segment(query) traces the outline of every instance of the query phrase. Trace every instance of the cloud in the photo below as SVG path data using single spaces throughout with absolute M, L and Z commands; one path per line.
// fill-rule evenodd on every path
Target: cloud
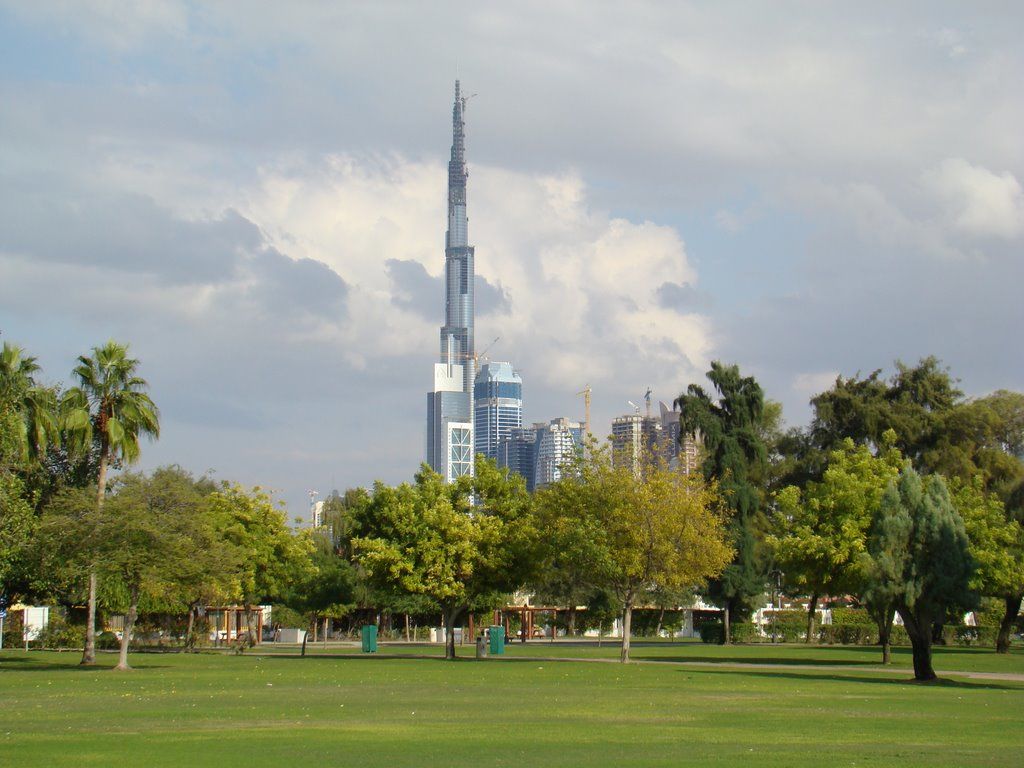
M 1024 193 L 1017 178 L 1008 171 L 998 174 L 960 158 L 945 159 L 938 167 L 924 174 L 924 184 L 939 200 L 954 228 L 959 232 L 970 236 L 1016 239 L 1024 232 Z
M 391 302 L 397 307 L 415 312 L 426 319 L 436 321 L 440 324 L 443 320 L 444 276 L 430 276 L 423 264 L 413 260 L 388 259 L 385 263 L 385 269 L 391 282 Z M 475 298 L 478 316 L 507 311 L 509 307 L 509 298 L 501 286 L 494 286 L 477 273 L 474 284 Z

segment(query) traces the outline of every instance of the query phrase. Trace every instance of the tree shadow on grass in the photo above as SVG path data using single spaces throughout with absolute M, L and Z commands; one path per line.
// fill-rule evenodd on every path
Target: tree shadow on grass
M 905 678 L 893 675 L 880 676 L 854 675 L 839 673 L 785 671 L 781 670 L 747 669 L 724 669 L 703 668 L 699 669 L 678 669 L 677 672 L 686 674 L 739 675 L 802 681 L 814 680 L 855 683 L 873 685 L 929 687 L 975 690 L 991 690 L 1024 692 L 1024 686 L 991 682 L 942 678 L 927 682 L 920 682 L 910 678 Z
M 113 655 L 109 660 L 109 664 L 99 663 L 92 665 L 83 665 L 79 663 L 80 651 L 67 653 L 67 659 L 53 660 L 39 657 L 31 652 L 27 655 L 23 652 L 9 655 L 5 653 L 0 654 L 0 672 L 38 672 L 75 671 L 87 673 L 92 673 L 113 671 L 117 661 L 117 656 Z M 129 663 L 133 670 L 146 671 L 166 668 L 166 665 L 145 663 L 139 663 L 130 656 Z
M 692 662 L 713 664 L 744 665 L 789 665 L 812 666 L 880 666 L 881 658 L 875 660 L 842 658 L 836 659 L 814 658 L 806 658 L 790 656 L 741 656 L 681 655 L 677 656 L 651 655 L 639 653 L 631 653 L 631 658 L 648 662 L 667 662 L 671 663 Z

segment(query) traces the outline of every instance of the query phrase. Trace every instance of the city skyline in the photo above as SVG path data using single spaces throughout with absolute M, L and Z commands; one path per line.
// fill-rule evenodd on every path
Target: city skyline
M 308 513 L 307 491 L 406 480 L 422 459 L 423 394 L 437 356 L 439 298 L 445 291 L 439 222 L 444 220 L 452 80 L 471 83 L 473 240 L 477 245 L 475 334 L 502 338 L 491 356 L 514 361 L 528 385 L 527 419 L 584 418 L 580 389 L 593 386 L 593 432 L 599 436 L 650 388 L 669 403 L 719 358 L 756 377 L 793 425 L 807 422 L 807 399 L 835 379 L 934 354 L 950 367 L 968 396 L 1024 387 L 1024 361 L 1013 352 L 1024 312 L 1014 292 L 1024 277 L 1024 155 L 1017 135 L 1024 105 L 1015 86 L 1024 61 L 1017 38 L 1023 11 L 934 3 L 864 6 L 857 14 L 802 6 L 797 14 L 682 3 L 636 14 L 570 4 L 545 11 L 542 25 L 524 8 L 305 6 L 200 7 L 172 1 L 121 7 L 86 2 L 71 4 L 0 3 L 3 99 L 0 103 L 0 336 L 39 358 L 46 381 L 66 383 L 76 357 L 112 337 L 130 343 L 164 417 L 161 440 L 143 447 L 141 469 L 167 463 L 277 490 L 295 516 Z

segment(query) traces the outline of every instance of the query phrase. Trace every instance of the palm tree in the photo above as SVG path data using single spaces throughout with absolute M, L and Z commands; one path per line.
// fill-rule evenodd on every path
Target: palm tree
M 40 369 L 34 357 L 26 356 L 23 348 L 5 341 L 0 356 L 0 421 L 11 429 L 15 436 L 15 445 L 10 447 L 15 451 L 17 460 L 34 460 L 43 455 L 48 447 L 59 443 L 56 397 L 52 389 L 40 386 L 36 383 L 35 375 Z
M 90 450 L 96 440 L 99 450 L 99 464 L 97 482 L 97 509 L 102 507 L 106 491 L 107 473 L 111 461 L 116 460 L 129 464 L 137 460 L 140 454 L 139 439 L 143 434 L 153 438 L 159 437 L 159 411 L 147 393 L 148 383 L 135 374 L 140 361 L 128 357 L 128 346 L 109 340 L 104 346 L 93 348 L 91 357 L 81 356 L 73 372 L 79 383 L 66 392 L 61 403 L 64 429 L 79 450 Z M 82 664 L 95 663 L 95 623 L 97 588 L 96 567 L 90 569 L 86 640 Z

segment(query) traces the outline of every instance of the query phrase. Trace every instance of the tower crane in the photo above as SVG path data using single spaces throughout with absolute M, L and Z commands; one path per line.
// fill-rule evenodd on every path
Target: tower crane
M 645 393 L 644 398 L 646 406 L 646 415 L 647 419 L 651 419 L 651 401 L 652 391 L 650 387 L 648 387 Z
M 640 407 L 630 400 L 627 400 L 628 404 L 634 409 L 635 415 L 639 416 L 640 412 Z

